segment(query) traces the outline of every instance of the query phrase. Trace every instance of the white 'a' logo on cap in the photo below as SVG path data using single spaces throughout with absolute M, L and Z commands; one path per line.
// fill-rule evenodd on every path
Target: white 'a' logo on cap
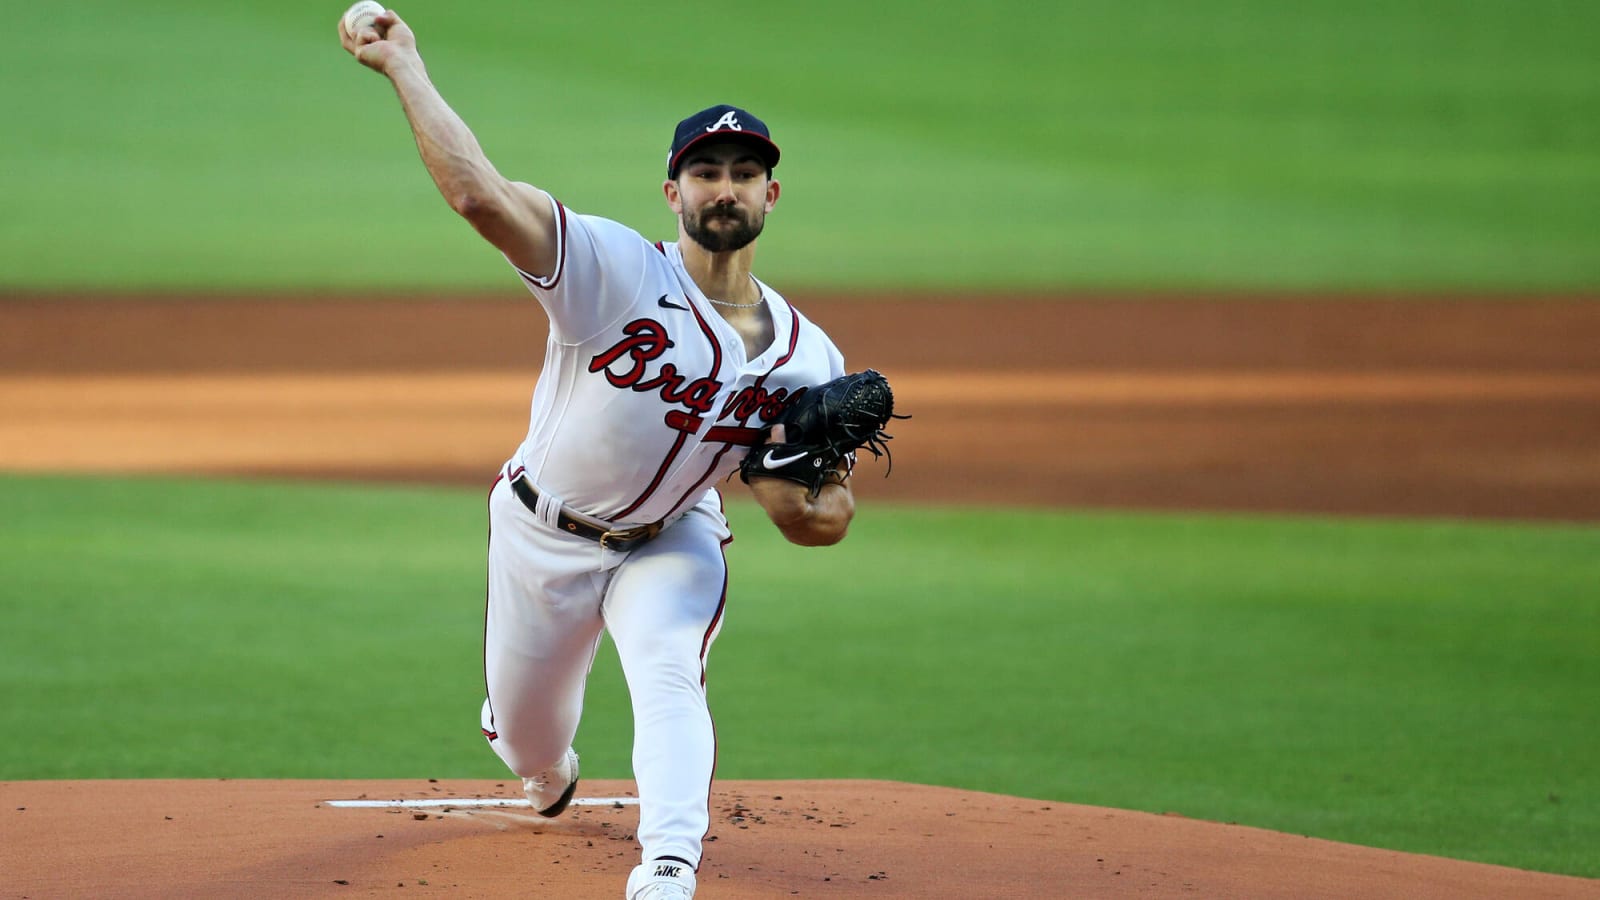
M 736 111 L 730 110 L 722 115 L 714 124 L 704 129 L 708 133 L 720 130 L 725 126 L 731 130 L 742 131 L 742 126 L 736 118 Z

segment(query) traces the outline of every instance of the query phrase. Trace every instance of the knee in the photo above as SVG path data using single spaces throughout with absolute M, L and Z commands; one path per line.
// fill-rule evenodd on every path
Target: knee
M 490 745 L 511 771 L 520 777 L 528 777 L 545 770 L 559 762 L 569 747 L 568 742 L 553 740 L 544 736 L 534 736 L 518 735 L 514 732 L 502 732 L 490 740 Z
M 537 722 L 520 720 L 515 714 L 507 715 L 497 711 L 492 714 L 486 701 L 482 712 L 483 723 L 482 730 L 491 747 L 513 773 L 521 777 L 527 777 L 542 771 L 559 762 L 570 745 L 570 739 L 540 726 Z

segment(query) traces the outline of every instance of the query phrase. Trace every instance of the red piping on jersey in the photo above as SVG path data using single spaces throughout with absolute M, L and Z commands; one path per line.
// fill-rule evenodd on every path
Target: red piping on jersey
M 687 440 L 688 432 L 680 431 L 678 438 L 663 460 L 652 480 L 643 493 L 624 509 L 609 518 L 614 521 L 620 521 L 640 507 L 659 487 L 671 465 Z M 698 324 L 711 346 L 713 353 L 713 362 L 707 380 L 714 380 L 720 372 L 722 365 L 722 350 L 720 342 L 714 332 L 691 300 L 688 305 Z
M 558 256 L 556 270 L 547 285 L 538 283 L 538 279 L 523 270 L 519 267 L 515 267 L 518 273 L 529 285 L 542 290 L 553 290 L 559 283 L 564 270 L 566 258 L 567 229 L 566 224 L 566 211 L 563 205 L 552 197 L 552 201 L 556 206 L 558 220 L 557 224 L 558 232 Z
M 759 439 L 760 429 L 736 428 L 722 426 L 709 429 L 704 441 L 708 442 L 719 439 L 712 436 L 719 433 L 726 436 L 737 436 L 742 439 L 729 441 L 713 458 L 705 472 L 679 499 L 670 510 L 674 512 L 698 492 L 713 475 L 724 457 L 734 445 L 754 446 Z M 754 381 L 751 388 L 759 388 L 770 375 L 792 359 L 797 349 L 800 327 L 797 313 L 791 306 L 791 335 L 789 344 L 783 356 L 776 361 L 773 366 Z M 741 432 L 749 432 L 748 436 Z
M 719 552 L 723 553 L 724 569 L 724 580 L 718 606 L 710 624 L 704 633 L 700 653 L 701 673 L 700 682 L 703 689 L 706 684 L 706 662 L 712 640 L 723 616 L 727 600 L 727 592 L 729 575 L 725 554 L 725 548 L 732 540 L 731 535 L 720 543 Z
M 769 376 L 779 368 L 791 360 L 797 348 L 799 331 L 800 331 L 798 314 L 791 306 L 791 336 L 789 345 L 784 355 L 766 372 L 759 376 L 753 384 L 753 387 L 760 387 Z
M 486 702 L 489 708 L 489 717 L 490 725 L 494 725 L 494 718 L 492 701 L 489 697 L 487 649 L 488 635 L 488 586 L 486 578 L 485 593 L 485 605 L 483 643 L 483 665 Z M 490 486 L 488 493 L 491 497 L 495 489 L 505 477 L 505 473 L 503 469 L 496 476 Z M 497 730 L 490 728 L 481 728 L 483 736 L 488 740 L 492 741 L 498 738 Z M 486 540 L 486 544 L 492 543 L 492 517 L 491 515 Z M 522 470 L 519 467 L 518 474 L 517 478 Z
M 640 496 L 627 507 L 609 518 L 615 522 L 619 522 L 645 502 L 657 489 L 662 481 L 670 465 L 682 448 L 688 437 L 688 433 L 680 431 L 673 445 L 666 455 L 651 482 Z
M 719 548 L 723 561 L 724 578 L 721 595 L 716 612 L 704 635 L 700 654 L 701 672 L 700 684 L 703 693 L 706 687 L 706 665 L 710 644 L 725 611 L 729 578 L 729 571 L 726 558 L 726 546 L 734 540 L 731 534 L 720 542 Z M 713 730 L 713 761 L 711 775 L 708 784 L 708 799 L 707 803 L 708 825 L 701 838 L 702 844 L 710 831 L 710 786 L 714 784 L 719 758 L 719 743 L 717 739 L 715 720 L 707 707 L 707 713 Z M 719 511 L 722 507 L 720 493 L 718 493 Z
M 681 506 L 692 499 L 703 487 L 705 483 L 718 468 L 724 456 L 731 450 L 734 445 L 727 444 L 715 454 L 710 464 L 704 474 L 692 484 L 690 488 L 682 495 L 672 508 L 674 512 Z
M 558 220 L 557 224 L 558 232 L 558 257 L 556 270 L 550 285 L 550 289 L 554 289 L 558 285 L 563 274 L 567 255 L 568 230 L 567 225 L 567 213 L 563 204 L 552 198 L 557 208 Z

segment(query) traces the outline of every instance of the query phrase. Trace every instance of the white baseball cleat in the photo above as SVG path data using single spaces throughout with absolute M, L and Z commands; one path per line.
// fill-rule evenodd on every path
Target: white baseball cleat
M 676 860 L 660 859 L 642 864 L 634 868 L 627 882 L 626 893 L 627 900 L 692 900 L 697 885 L 693 868 Z
M 579 757 L 570 746 L 561 761 L 549 768 L 530 777 L 523 777 L 524 792 L 532 807 L 540 815 L 546 817 L 558 817 L 568 806 L 574 795 L 579 778 Z

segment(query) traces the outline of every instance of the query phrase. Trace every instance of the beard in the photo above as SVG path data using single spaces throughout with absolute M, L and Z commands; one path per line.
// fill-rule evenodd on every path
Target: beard
M 684 227 L 687 235 L 706 250 L 712 252 L 730 252 L 742 249 L 758 238 L 764 227 L 764 214 L 758 213 L 753 219 L 735 206 L 709 206 L 697 212 L 684 212 Z

